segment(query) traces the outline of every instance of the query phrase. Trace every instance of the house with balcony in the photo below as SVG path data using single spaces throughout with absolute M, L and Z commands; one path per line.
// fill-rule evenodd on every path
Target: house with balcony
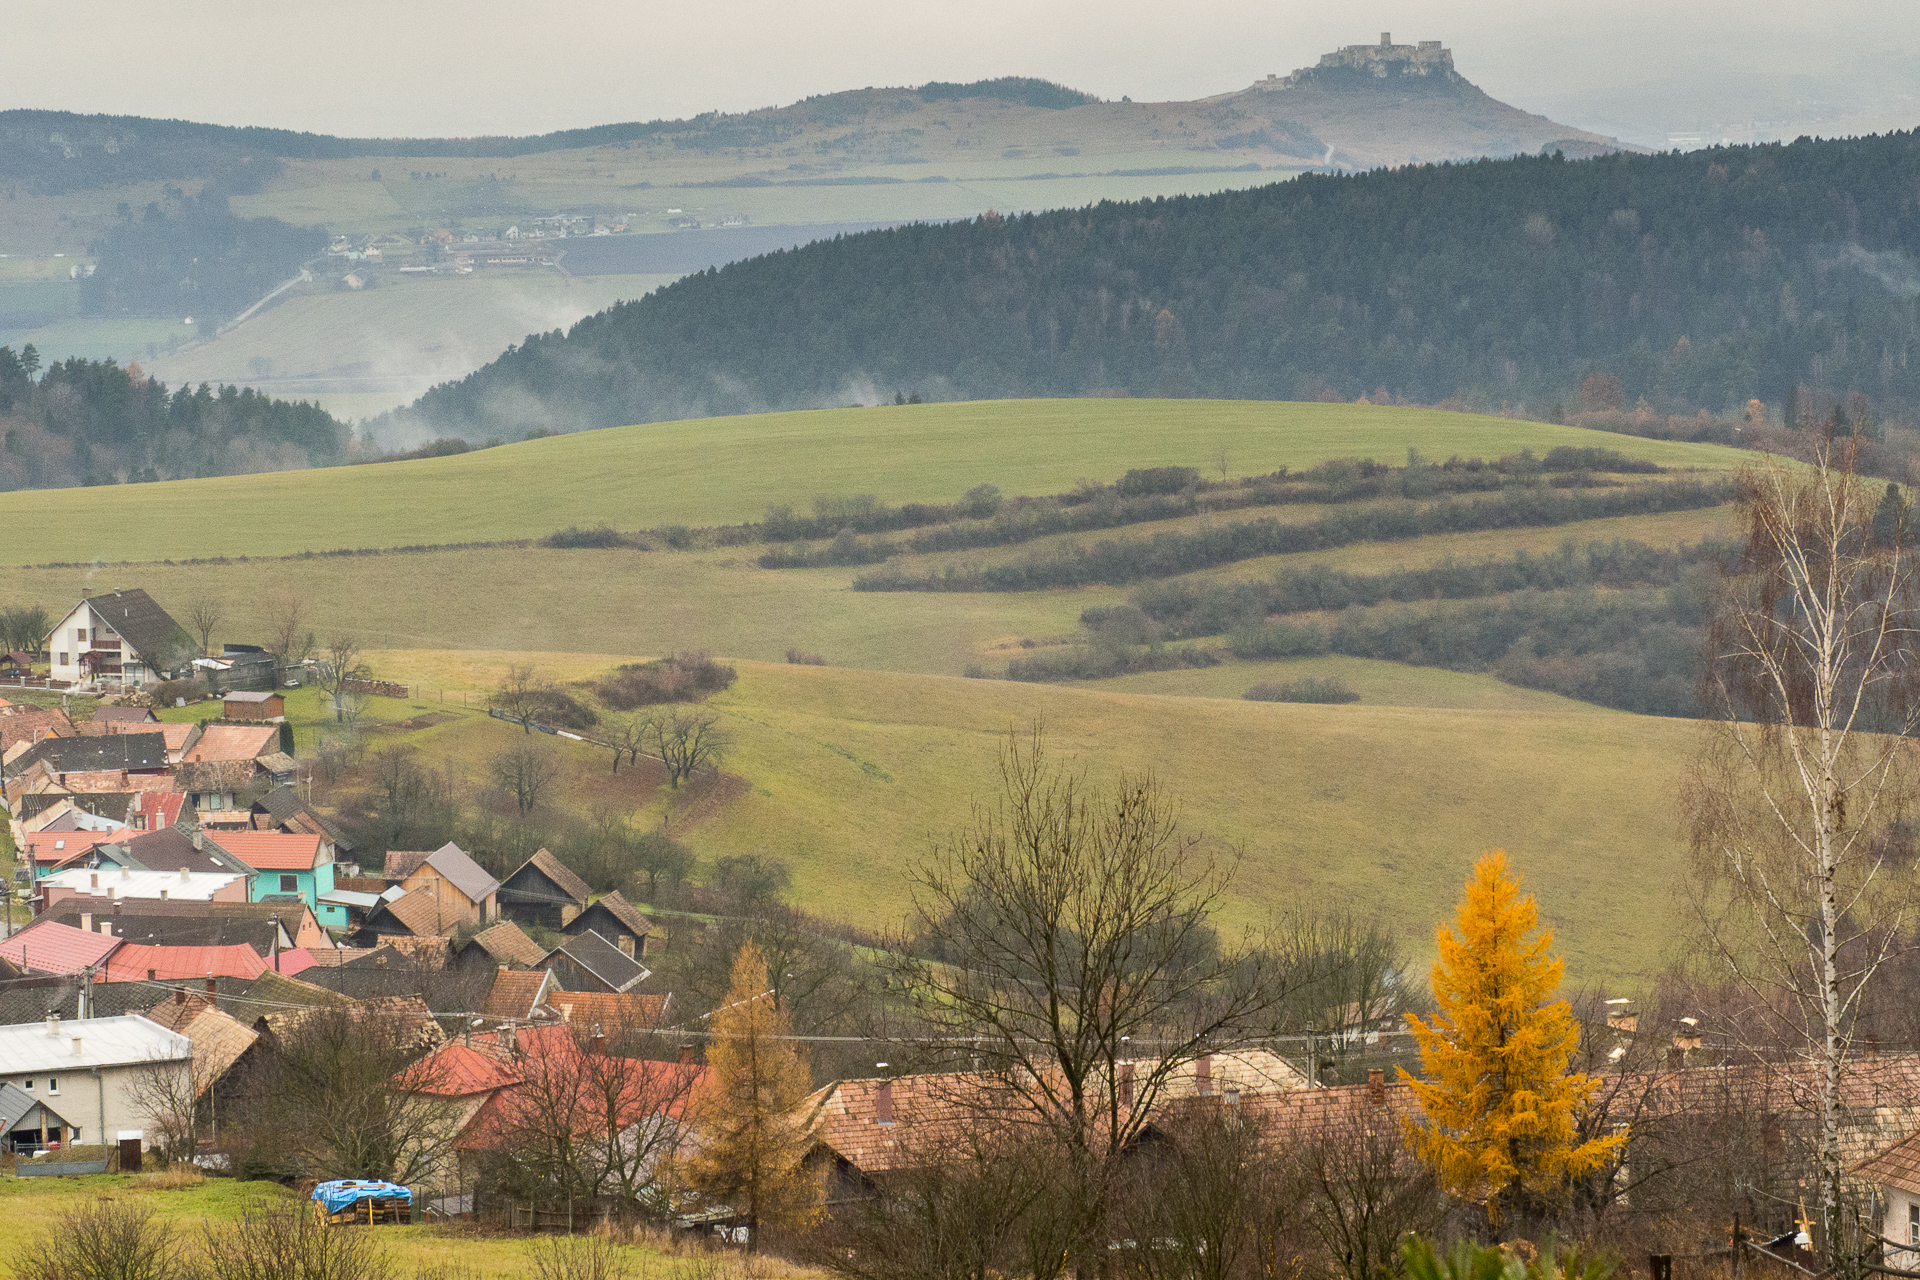
M 132 589 L 94 595 L 88 591 L 48 634 L 42 645 L 49 657 L 49 674 L 52 680 L 135 688 L 165 680 L 192 661 L 195 650 L 189 634 L 143 590 Z

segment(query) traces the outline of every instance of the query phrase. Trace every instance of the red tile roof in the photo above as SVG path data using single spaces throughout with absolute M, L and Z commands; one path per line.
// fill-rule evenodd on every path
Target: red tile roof
M 502 970 L 498 973 L 481 1010 L 487 1017 L 507 1019 L 525 1019 L 530 1017 L 540 995 L 551 984 L 556 990 L 558 985 L 551 973 L 545 970 Z
M 76 973 L 103 960 L 121 944 L 118 938 L 46 920 L 33 926 L 0 944 L 0 957 L 20 968 L 47 973 Z
M 127 944 L 114 953 L 107 966 L 107 981 L 112 982 L 140 981 L 152 977 L 157 980 L 196 979 L 210 976 L 253 980 L 270 968 L 251 947 L 244 944 L 217 946 L 179 946 Z
M 258 870 L 291 871 L 312 869 L 320 859 L 322 841 L 318 836 L 252 831 L 218 833 L 213 841 L 248 866 Z
M 279 736 L 279 725 L 269 724 L 262 726 L 208 725 L 197 741 L 184 752 L 182 759 L 188 762 L 223 761 L 253 761 L 262 754 L 275 749 Z
M 492 1092 L 521 1082 L 522 1077 L 494 1055 L 482 1052 L 468 1045 L 455 1042 L 445 1045 L 411 1065 L 395 1082 L 397 1087 L 407 1091 L 447 1097 L 463 1097 Z
M 25 837 L 25 851 L 30 861 L 39 867 L 63 866 L 90 852 L 98 845 L 116 843 L 139 833 L 125 827 L 119 827 L 109 831 L 44 831 L 32 833 Z

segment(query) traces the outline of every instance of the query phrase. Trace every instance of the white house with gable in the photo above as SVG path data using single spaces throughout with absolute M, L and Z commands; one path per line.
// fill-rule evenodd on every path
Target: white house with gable
M 184 1078 L 190 1073 L 193 1049 L 190 1039 L 138 1015 L 64 1021 L 54 1015 L 41 1022 L 0 1026 L 0 1080 L 41 1101 L 66 1124 L 46 1139 L 71 1144 L 113 1143 L 123 1135 L 153 1139 L 157 1125 L 148 1099 L 170 1091 L 151 1088 L 155 1077 L 175 1073 Z
M 43 645 L 49 656 L 50 676 L 55 680 L 136 687 L 166 679 L 172 671 L 187 665 L 194 656 L 193 643 L 183 628 L 142 590 L 135 589 L 85 596 L 47 635 Z

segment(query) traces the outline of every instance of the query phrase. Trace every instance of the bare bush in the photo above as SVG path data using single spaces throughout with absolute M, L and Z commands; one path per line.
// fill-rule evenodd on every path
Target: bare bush
M 13 1274 L 21 1280 L 189 1280 L 172 1227 L 156 1221 L 150 1211 L 127 1203 L 102 1199 L 69 1210 L 57 1217 L 51 1226 L 27 1244 L 13 1263 Z
M 635 1273 L 628 1251 L 603 1233 L 577 1236 L 553 1237 L 535 1241 L 530 1247 L 529 1254 L 534 1276 L 539 1280 L 626 1280 Z
M 371 1232 L 333 1229 L 315 1219 L 302 1203 L 247 1213 L 235 1222 L 207 1226 L 202 1238 L 202 1262 L 193 1280 L 383 1280 L 392 1274 L 391 1257 Z
M 738 676 L 733 666 L 715 661 L 703 652 L 690 652 L 646 663 L 624 664 L 594 687 L 601 702 L 617 710 L 629 710 L 642 706 L 681 702 L 696 702 L 729 687 Z

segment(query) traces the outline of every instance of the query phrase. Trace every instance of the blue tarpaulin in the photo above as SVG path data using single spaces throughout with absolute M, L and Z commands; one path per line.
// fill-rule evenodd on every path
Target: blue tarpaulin
M 329 1213 L 338 1213 L 365 1198 L 395 1199 L 410 1203 L 413 1195 L 407 1187 L 380 1180 L 349 1180 L 324 1181 L 315 1187 L 311 1198 L 321 1203 Z

